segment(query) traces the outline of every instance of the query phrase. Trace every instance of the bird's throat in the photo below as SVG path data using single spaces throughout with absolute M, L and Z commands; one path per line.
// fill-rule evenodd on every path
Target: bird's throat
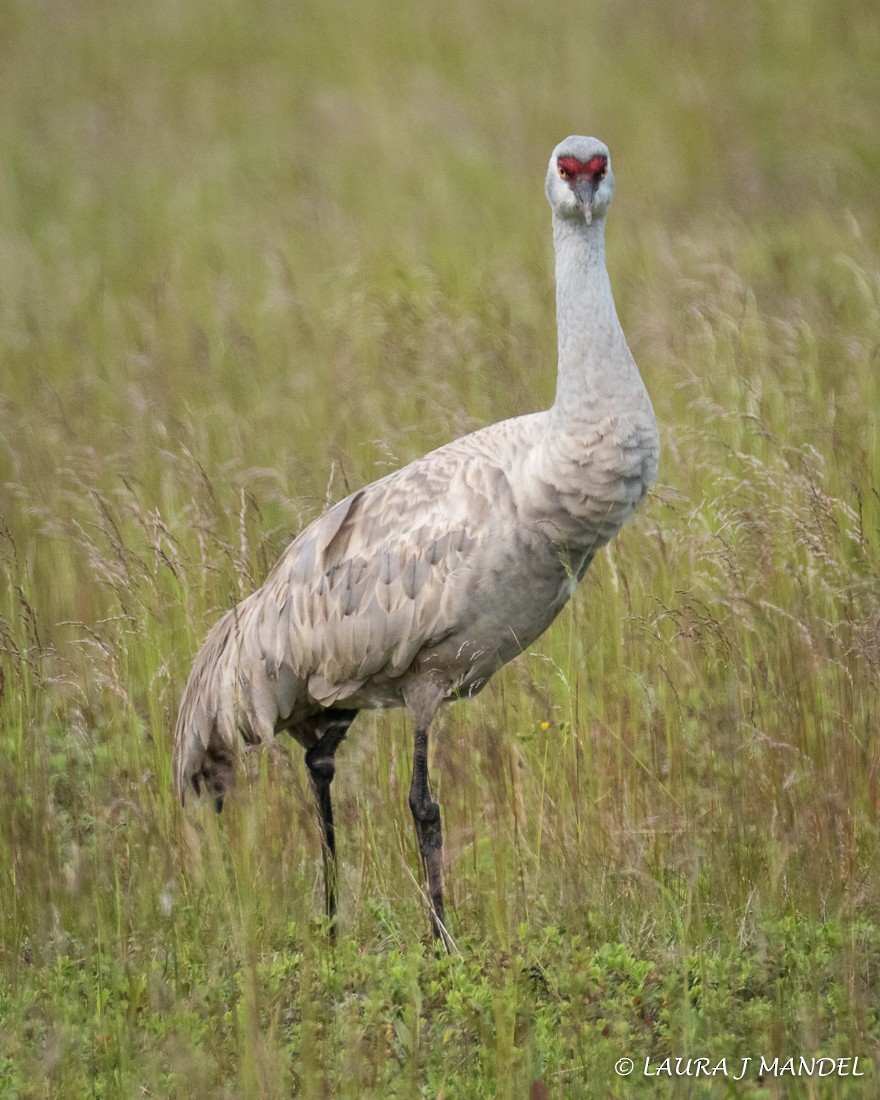
M 637 373 L 618 318 L 606 265 L 604 236 L 605 218 L 601 215 L 588 224 L 582 219 L 554 218 L 554 241 L 556 253 L 557 313 L 559 359 L 555 412 L 563 418 L 570 416 L 580 419 L 601 408 L 606 412 L 620 400 L 625 400 L 625 392 L 632 383 L 632 372 Z

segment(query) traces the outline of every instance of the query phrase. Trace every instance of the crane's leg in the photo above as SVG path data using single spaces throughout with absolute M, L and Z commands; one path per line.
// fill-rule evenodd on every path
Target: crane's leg
M 322 835 L 322 850 L 324 866 L 326 914 L 329 920 L 331 940 L 335 940 L 335 926 L 337 907 L 337 869 L 335 835 L 330 789 L 335 773 L 335 753 L 358 711 L 339 711 L 330 712 L 322 734 L 315 744 L 306 752 L 305 758 L 321 819 Z
M 421 857 L 424 865 L 432 909 L 432 926 L 435 939 L 441 940 L 448 949 L 443 927 L 444 919 L 442 865 L 442 837 L 440 807 L 432 798 L 428 778 L 428 727 L 416 728 L 412 782 L 409 797 L 409 804 L 413 815 Z

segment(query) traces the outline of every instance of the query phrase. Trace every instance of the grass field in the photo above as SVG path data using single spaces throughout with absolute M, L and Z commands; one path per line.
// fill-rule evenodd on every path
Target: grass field
M 175 0 L 3 0 L 0 24 L 0 1097 L 346 1098 L 875 1097 L 880 1086 L 880 262 L 880 13 L 874 0 L 529 3 Z M 431 947 L 408 804 L 411 735 L 401 712 L 362 716 L 340 753 L 334 793 L 341 847 L 341 936 L 332 951 L 322 924 L 321 850 L 300 749 L 287 743 L 243 757 L 238 792 L 220 819 L 206 805 L 177 808 L 170 786 L 171 733 L 182 686 L 209 624 L 259 583 L 291 536 L 333 499 L 466 430 L 550 403 L 555 369 L 552 253 L 542 174 L 557 140 L 584 131 L 611 145 L 618 185 L 608 231 L 609 261 L 621 318 L 662 422 L 661 479 L 641 514 L 594 564 L 570 610 L 474 702 L 447 710 L 434 737 L 432 779 L 444 813 L 450 923 L 461 953 L 439 958 Z M 797 1077 L 780 1071 L 798 1057 L 859 1058 L 859 1076 Z M 728 1076 L 646 1077 L 668 1058 L 727 1059 Z

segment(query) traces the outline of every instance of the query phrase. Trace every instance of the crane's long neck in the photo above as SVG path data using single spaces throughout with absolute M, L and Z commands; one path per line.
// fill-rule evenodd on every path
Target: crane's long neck
M 614 412 L 641 382 L 618 319 L 606 265 L 604 235 L 604 216 L 596 218 L 589 227 L 584 219 L 569 219 L 553 216 L 553 226 L 556 261 L 557 316 L 559 357 L 557 387 L 553 416 L 562 425 L 571 421 L 583 423 Z

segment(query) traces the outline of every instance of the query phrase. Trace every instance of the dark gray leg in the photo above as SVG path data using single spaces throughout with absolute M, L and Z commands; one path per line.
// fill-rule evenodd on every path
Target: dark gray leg
M 448 948 L 442 927 L 444 920 L 442 867 L 442 837 L 440 808 L 431 795 L 428 778 L 428 729 L 416 729 L 412 780 L 409 797 L 409 803 L 414 819 L 420 853 L 425 869 L 432 908 L 432 926 L 435 939 L 440 939 Z
M 329 713 L 322 737 L 306 752 L 305 758 L 321 819 L 322 833 L 322 845 L 325 879 L 325 895 L 326 911 L 330 924 L 331 939 L 335 941 L 335 925 L 337 906 L 337 870 L 335 836 L 330 789 L 335 773 L 335 753 L 358 711 L 339 711 Z

